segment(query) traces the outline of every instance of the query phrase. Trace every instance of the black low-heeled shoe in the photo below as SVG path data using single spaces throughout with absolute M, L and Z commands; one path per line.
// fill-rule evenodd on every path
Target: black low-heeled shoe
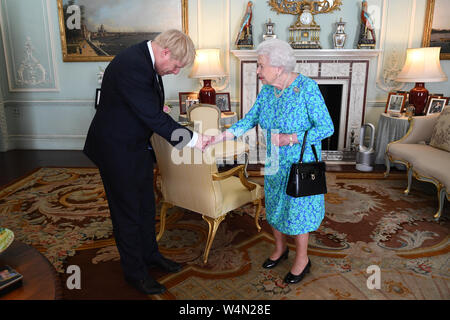
M 285 260 L 288 258 L 289 250 L 287 247 L 285 251 L 277 260 L 272 260 L 269 258 L 263 263 L 262 267 L 267 269 L 271 269 L 275 267 L 279 264 L 280 261 Z
M 304 277 L 306 273 L 309 273 L 311 266 L 311 262 L 308 258 L 308 262 L 306 266 L 302 272 L 299 275 L 295 275 L 290 272 L 285 276 L 284 281 L 286 283 L 291 284 L 295 284 L 301 281 Z

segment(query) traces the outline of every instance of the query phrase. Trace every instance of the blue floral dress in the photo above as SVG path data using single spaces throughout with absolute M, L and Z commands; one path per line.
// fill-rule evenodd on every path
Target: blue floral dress
M 314 161 L 314 156 L 310 144 L 315 145 L 319 158 L 321 154 L 321 140 L 333 135 L 334 129 L 332 121 L 318 86 L 315 81 L 300 74 L 278 99 L 273 92 L 281 93 L 271 85 L 264 85 L 259 94 L 254 105 L 244 118 L 233 125 L 230 130 L 237 138 L 258 124 L 266 131 L 267 153 L 265 164 L 265 175 L 264 179 L 266 219 L 274 228 L 285 234 L 294 235 L 302 234 L 317 230 L 325 215 L 324 195 L 318 195 L 295 198 L 287 195 L 285 191 L 291 164 L 298 161 L 299 159 L 304 132 L 309 129 L 303 161 L 308 162 Z M 297 133 L 299 143 L 292 146 L 277 147 L 271 144 L 271 133 L 284 133 L 288 134 Z

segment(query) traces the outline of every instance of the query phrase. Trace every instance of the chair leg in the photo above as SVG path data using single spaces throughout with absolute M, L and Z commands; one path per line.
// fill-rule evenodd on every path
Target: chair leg
M 161 209 L 160 218 L 160 227 L 159 232 L 156 238 L 156 239 L 158 242 L 161 238 L 165 230 L 166 215 L 167 209 L 173 207 L 173 205 L 167 202 L 164 202 Z
M 446 188 L 439 184 L 437 192 L 438 194 L 438 201 L 439 199 L 438 206 L 439 206 L 438 210 L 434 216 L 434 217 L 437 222 L 440 218 L 443 210 L 445 199 L 446 193 Z
M 413 173 L 413 169 L 411 165 L 409 163 L 405 166 L 407 166 L 407 171 L 408 183 L 407 188 L 404 192 L 405 195 L 408 195 L 411 189 Z
M 258 199 L 253 202 L 254 205 L 257 206 L 255 216 L 255 224 L 257 228 L 258 232 L 262 231 L 261 230 L 261 227 L 259 223 L 259 218 L 261 211 L 262 206 L 262 202 L 261 199 Z
M 209 252 L 210 250 L 218 228 L 221 222 L 225 219 L 226 215 L 221 216 L 215 219 L 207 216 L 202 215 L 202 218 L 208 223 L 209 229 L 208 237 L 203 257 L 203 261 L 205 265 L 206 264 L 208 259 Z

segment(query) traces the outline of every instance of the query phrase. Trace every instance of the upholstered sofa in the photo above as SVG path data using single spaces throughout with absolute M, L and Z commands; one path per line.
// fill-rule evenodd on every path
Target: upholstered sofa
M 450 107 L 446 107 L 440 114 L 435 114 L 427 116 L 421 116 L 412 118 L 408 131 L 401 139 L 388 144 L 385 155 L 386 169 L 385 178 L 389 175 L 390 167 L 391 163 L 401 163 L 405 165 L 407 169 L 408 185 L 405 194 L 409 194 L 413 177 L 418 180 L 432 183 L 437 187 L 438 203 L 438 210 L 434 216 L 437 221 L 440 217 L 443 210 L 445 199 L 449 200 L 450 182 Z

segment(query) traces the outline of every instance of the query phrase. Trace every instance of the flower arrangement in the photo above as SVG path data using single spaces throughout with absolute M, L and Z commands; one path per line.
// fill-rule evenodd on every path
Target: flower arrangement
M 171 108 L 172 106 L 170 103 L 166 102 L 165 103 L 163 107 L 163 112 L 168 113 L 166 114 L 170 114 L 172 110 Z

